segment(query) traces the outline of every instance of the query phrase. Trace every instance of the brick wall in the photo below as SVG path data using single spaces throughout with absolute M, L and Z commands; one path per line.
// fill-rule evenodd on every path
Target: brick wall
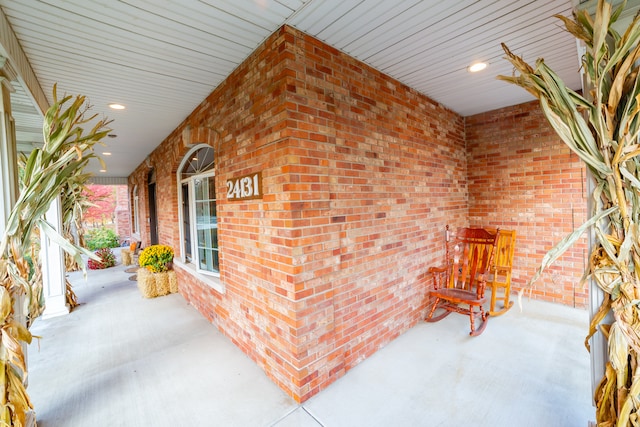
M 131 220 L 128 197 L 128 188 L 124 185 L 118 185 L 116 188 L 116 197 L 115 220 L 115 231 L 121 240 L 128 240 L 131 235 Z
M 289 66 L 296 73 L 287 81 L 288 103 L 292 144 L 296 146 L 298 155 L 290 161 L 290 180 L 285 188 L 292 203 L 293 225 L 302 237 L 293 242 L 295 250 L 294 264 L 302 269 L 293 283 L 298 317 L 298 368 L 304 375 L 301 393 L 305 397 L 313 394 L 420 320 L 424 316 L 425 288 L 421 276 L 438 255 L 444 224 L 463 225 L 468 215 L 464 133 L 462 118 L 403 85 L 310 37 L 294 34 L 292 50 L 296 53 Z
M 534 102 L 464 119 L 440 105 L 350 57 L 290 27 L 284 27 L 270 37 L 178 126 L 129 178 L 130 187 L 139 186 L 143 246 L 149 244 L 147 182 L 150 168 L 155 168 L 160 243 L 171 245 L 181 255 L 176 173 L 184 156 L 194 144 L 206 143 L 215 149 L 218 218 L 221 258 L 219 275 L 225 293 L 217 292 L 178 263 L 176 267 L 181 294 L 250 357 L 286 392 L 303 402 L 423 318 L 428 301 L 424 271 L 442 260 L 445 223 L 455 227 L 471 224 L 515 228 L 519 234 L 514 282 L 521 287 L 552 244 L 584 220 L 583 170 L 579 162 L 551 132 Z M 587 293 L 573 288 L 582 271 L 584 244 L 566 255 L 533 289 L 535 297 L 583 306 Z M 262 199 L 245 201 L 226 200 L 226 180 L 260 171 L 263 178 Z
M 226 289 L 222 295 L 177 266 L 181 294 L 258 364 L 272 379 L 297 400 L 304 401 L 423 318 L 427 301 L 423 272 L 441 259 L 444 224 L 466 225 L 468 213 L 464 120 L 460 116 L 371 68 L 291 28 L 285 26 L 266 41 L 169 136 L 130 177 L 130 186 L 139 184 L 141 220 L 145 216 L 146 178 L 150 167 L 157 168 L 160 243 L 172 245 L 180 253 L 175 172 L 192 143 L 207 143 L 216 150 L 216 178 L 221 259 L 220 279 Z M 263 173 L 263 199 L 246 201 L 226 201 L 226 180 L 258 171 Z
M 518 234 L 514 260 L 513 281 L 517 289 L 526 285 L 547 251 L 575 228 L 586 221 L 585 177 L 586 171 L 579 158 L 566 147 L 546 121 L 536 101 L 485 113 L 466 118 L 466 135 L 468 152 L 469 220 L 471 224 L 488 225 L 517 230 Z M 577 284 L 584 270 L 587 249 L 585 237 L 554 264 L 529 290 L 535 298 L 585 308 L 588 301 L 588 290 Z

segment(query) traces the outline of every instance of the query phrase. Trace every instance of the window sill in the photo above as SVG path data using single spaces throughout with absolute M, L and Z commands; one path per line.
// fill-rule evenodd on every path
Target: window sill
M 189 263 L 185 263 L 178 259 L 174 259 L 173 264 L 177 266 L 186 272 L 194 277 L 199 281 L 212 288 L 221 294 L 225 294 L 225 287 L 220 280 L 220 278 L 212 276 L 201 274 L 196 271 L 195 265 Z

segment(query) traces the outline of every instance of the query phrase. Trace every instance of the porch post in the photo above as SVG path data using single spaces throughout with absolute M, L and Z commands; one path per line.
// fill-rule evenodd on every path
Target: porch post
M 594 396 L 597 388 L 606 371 L 606 364 L 608 360 L 608 342 L 601 330 L 597 330 L 595 334 L 590 338 L 589 343 L 591 349 L 589 353 L 590 360 L 592 396 Z M 589 297 L 589 322 L 593 318 L 598 311 L 604 299 L 604 292 L 596 283 L 593 279 L 588 279 Z M 587 212 L 593 212 L 593 200 L 590 196 L 593 192 L 595 188 L 595 182 L 590 170 L 586 168 L 586 191 L 585 195 Z M 592 227 L 587 234 L 588 251 L 585 255 L 585 271 L 588 266 L 589 255 L 594 247 L 596 240 L 595 231 Z M 589 94 L 589 86 L 584 71 L 581 67 L 582 90 L 584 94 Z M 586 48 L 581 40 L 576 40 L 577 46 L 578 58 L 582 58 L 586 53 Z M 610 312 L 605 320 L 608 324 L 614 319 Z M 595 401 L 591 402 L 595 407 Z
M 17 161 L 17 153 L 14 121 L 12 115 L 10 100 L 10 93 L 14 90 L 9 82 L 13 77 L 7 59 L 0 56 L 0 185 L 2 192 L 0 199 L 0 235 L 3 234 L 13 206 L 17 200 L 18 190 Z
M 66 286 L 64 256 L 63 250 L 59 245 L 52 241 L 43 233 L 41 233 L 41 250 L 43 282 L 43 291 L 46 305 L 43 314 L 43 319 L 68 314 L 70 311 L 69 306 L 66 301 Z M 45 216 L 46 220 L 51 224 L 56 231 L 62 234 L 62 224 L 61 199 L 59 195 L 51 204 Z
M 0 199 L 0 235 L 3 235 L 10 215 L 19 194 L 16 138 L 14 121 L 11 108 L 11 92 L 15 91 L 10 82 L 16 79 L 16 74 L 6 58 L 0 56 L 0 188 L 2 192 Z M 14 307 L 15 316 L 21 323 L 25 324 L 25 316 L 23 306 L 24 296 L 20 296 Z M 27 346 L 23 344 L 23 352 Z
M 15 123 L 12 114 L 10 99 L 10 93 L 14 91 L 11 81 L 18 82 L 18 73 L 23 80 L 42 111 L 46 111 L 47 101 L 41 89 L 25 55 L 2 10 L 0 8 L 0 188 L 2 192 L 0 199 L 0 235 L 4 234 L 9 216 L 19 194 Z M 26 325 L 26 318 L 24 306 L 24 295 L 14 304 L 15 318 L 24 325 Z M 35 414 L 32 410 L 28 410 L 24 426 L 31 427 L 36 426 Z M 28 355 L 26 342 L 22 342 L 22 349 L 25 356 L 25 363 L 28 363 Z M 9 61 L 7 57 L 11 57 L 13 61 Z

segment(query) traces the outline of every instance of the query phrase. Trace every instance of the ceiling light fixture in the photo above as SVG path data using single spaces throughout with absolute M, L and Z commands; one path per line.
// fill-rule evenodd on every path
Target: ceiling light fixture
M 108 171 L 106 169 L 100 169 L 100 171 L 98 172 L 105 173 Z
M 468 71 L 471 72 L 478 72 L 484 70 L 488 65 L 487 63 L 483 62 L 477 62 L 472 64 L 468 67 Z
M 113 103 L 112 103 L 108 105 L 111 109 L 117 110 L 121 110 L 125 109 L 125 106 L 121 104 Z
M 103 152 L 102 154 L 106 156 L 109 156 L 113 153 L 109 152 Z

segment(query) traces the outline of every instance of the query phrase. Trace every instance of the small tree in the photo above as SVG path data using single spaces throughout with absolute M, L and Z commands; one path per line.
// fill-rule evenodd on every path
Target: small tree
M 87 222 L 91 222 L 93 226 L 105 224 L 105 220 L 111 221 L 113 217 L 116 206 L 115 187 L 102 185 L 88 185 L 84 193 L 87 201 L 88 201 L 88 206 L 84 214 L 84 220 Z
M 559 15 L 567 30 L 586 45 L 587 50 L 582 59 L 582 66 L 590 86 L 587 94 L 582 95 L 566 87 L 559 77 L 540 58 L 533 68 L 503 45 L 508 59 L 520 74 L 516 76 L 498 76 L 503 80 L 521 86 L 537 98 L 546 117 L 565 144 L 584 161 L 595 181 L 595 188 L 591 195 L 594 207 L 590 220 L 565 238 L 544 257 L 540 268 L 533 277 L 531 283 L 588 229 L 594 228 L 595 240 L 584 277 L 592 279 L 604 292 L 605 298 L 598 312 L 592 319 L 588 339 L 600 327 L 608 341 L 608 360 L 605 374 L 595 393 L 597 426 L 637 426 L 639 421 L 640 393 L 640 108 L 640 56 L 640 18 L 636 17 L 622 36 L 611 27 L 622 13 L 626 1 L 613 12 L 612 4 L 599 0 L 594 20 L 586 11 L 575 12 L 573 20 Z M 613 316 L 613 324 L 601 324 L 610 312 Z

